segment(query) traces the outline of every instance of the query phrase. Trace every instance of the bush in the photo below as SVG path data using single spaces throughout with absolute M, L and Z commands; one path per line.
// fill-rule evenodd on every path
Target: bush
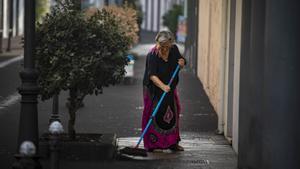
M 140 35 L 141 26 L 143 21 L 143 14 L 142 7 L 139 0 L 124 0 L 123 3 L 123 5 L 127 5 L 135 10 L 136 10 L 137 21 L 138 27 L 139 28 L 138 35 Z
M 120 26 L 115 16 L 106 9 L 98 10 L 90 17 L 85 17 L 83 13 L 75 9 L 72 3 L 61 3 L 53 8 L 53 11 L 45 16 L 42 22 L 37 24 L 36 33 L 36 54 L 37 68 L 40 74 L 38 82 L 41 89 L 40 93 L 42 100 L 50 99 L 54 94 L 58 94 L 63 90 L 69 90 L 68 106 L 70 117 L 68 127 L 70 138 L 75 138 L 75 130 L 74 128 L 76 116 L 76 112 L 80 107 L 85 96 L 89 94 L 95 94 L 102 93 L 103 87 L 107 87 L 114 84 L 119 83 L 124 75 L 124 67 L 127 63 L 126 57 L 126 53 L 132 41 L 125 33 L 122 26 Z
M 131 44 L 137 43 L 138 41 L 138 33 L 139 29 L 137 21 L 137 11 L 134 9 L 125 4 L 123 7 L 113 6 L 115 5 L 105 6 L 102 10 L 107 12 L 114 16 L 114 18 L 117 22 L 121 32 L 129 39 Z M 98 9 L 95 8 L 91 8 L 86 11 L 86 14 L 89 18 L 97 13 Z
M 183 7 L 180 5 L 174 4 L 171 10 L 168 11 L 163 17 L 163 25 L 168 27 L 171 32 L 172 32 L 175 36 L 177 32 L 178 20 L 178 16 L 183 14 Z

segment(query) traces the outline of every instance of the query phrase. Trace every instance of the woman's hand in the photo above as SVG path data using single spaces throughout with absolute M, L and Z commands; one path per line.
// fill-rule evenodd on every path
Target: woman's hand
M 169 92 L 170 90 L 170 86 L 164 84 L 157 76 L 153 75 L 151 77 L 150 75 L 150 80 L 152 80 L 155 85 L 165 92 Z
M 170 90 L 170 86 L 166 85 L 164 85 L 160 88 L 165 92 L 169 92 Z
M 181 59 L 178 59 L 178 63 L 181 68 L 183 68 L 185 64 L 185 60 L 183 58 L 179 58 Z

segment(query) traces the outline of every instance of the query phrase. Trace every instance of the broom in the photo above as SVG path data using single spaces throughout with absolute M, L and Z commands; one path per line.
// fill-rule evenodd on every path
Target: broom
M 132 155 L 137 156 L 141 156 L 146 157 L 147 155 L 147 151 L 145 149 L 139 148 L 139 146 L 143 138 L 150 126 L 153 120 L 153 119 L 157 113 L 158 110 L 163 100 L 167 93 L 168 92 L 164 92 L 161 97 L 152 114 L 147 124 L 138 141 L 135 147 L 126 147 L 120 150 L 119 152 L 122 154 Z M 168 84 L 169 87 L 172 83 L 174 79 L 180 68 L 180 67 L 178 64 L 174 72 L 173 73 L 171 78 Z

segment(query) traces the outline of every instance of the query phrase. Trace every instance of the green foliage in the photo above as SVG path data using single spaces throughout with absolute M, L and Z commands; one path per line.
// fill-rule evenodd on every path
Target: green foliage
M 110 14 L 104 10 L 100 11 L 94 16 L 89 19 L 85 19 L 81 12 L 73 10 L 67 10 L 68 6 L 64 8 L 56 6 L 51 14 L 47 14 L 42 23 L 37 25 L 36 34 L 36 53 L 37 67 L 40 73 L 39 80 L 39 84 L 41 88 L 41 95 L 43 100 L 51 98 L 53 94 L 58 93 L 62 90 L 67 90 L 75 88 L 83 95 L 97 93 L 101 92 L 103 87 L 118 83 L 121 79 L 124 73 L 124 67 L 126 63 L 125 53 L 128 49 L 129 43 L 128 39 L 119 31 L 118 24 Z
M 95 94 L 102 93 L 103 88 L 120 82 L 123 77 L 125 72 L 124 67 L 127 63 L 126 57 L 126 53 L 130 45 L 131 41 L 121 29 L 115 17 L 110 13 L 104 9 L 97 11 L 92 17 L 87 17 L 80 11 L 75 9 L 72 3 L 61 3 L 54 7 L 52 12 L 47 14 L 44 18 L 42 22 L 37 24 L 36 33 L 36 66 L 40 74 L 38 81 L 40 89 L 40 93 L 42 100 L 50 99 L 54 94 L 58 94 L 63 90 L 68 90 L 70 94 L 68 105 L 70 117 L 69 124 L 69 130 L 74 138 L 75 131 L 73 127 L 75 123 L 75 113 L 79 108 L 85 96 L 89 94 Z
M 49 0 L 36 0 L 36 20 L 39 21 L 43 18 L 42 17 L 46 14 L 46 11 L 47 13 L 49 9 L 48 2 L 49 4 Z
M 171 10 L 168 11 L 163 17 L 163 25 L 168 27 L 172 33 L 176 35 L 178 23 L 178 16 L 183 14 L 183 9 L 182 5 L 180 5 L 174 4 Z

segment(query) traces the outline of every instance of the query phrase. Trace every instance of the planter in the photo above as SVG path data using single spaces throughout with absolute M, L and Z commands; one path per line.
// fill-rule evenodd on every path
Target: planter
M 90 133 L 84 134 L 78 133 L 80 134 L 76 134 L 76 140 L 70 140 L 67 134 L 62 134 L 60 144 L 60 159 L 69 160 L 110 160 L 114 159 L 117 151 L 116 140 L 116 134 L 92 134 Z M 49 143 L 49 133 L 41 135 L 43 136 L 40 139 L 40 145 L 39 150 L 41 157 L 49 158 L 50 154 Z

